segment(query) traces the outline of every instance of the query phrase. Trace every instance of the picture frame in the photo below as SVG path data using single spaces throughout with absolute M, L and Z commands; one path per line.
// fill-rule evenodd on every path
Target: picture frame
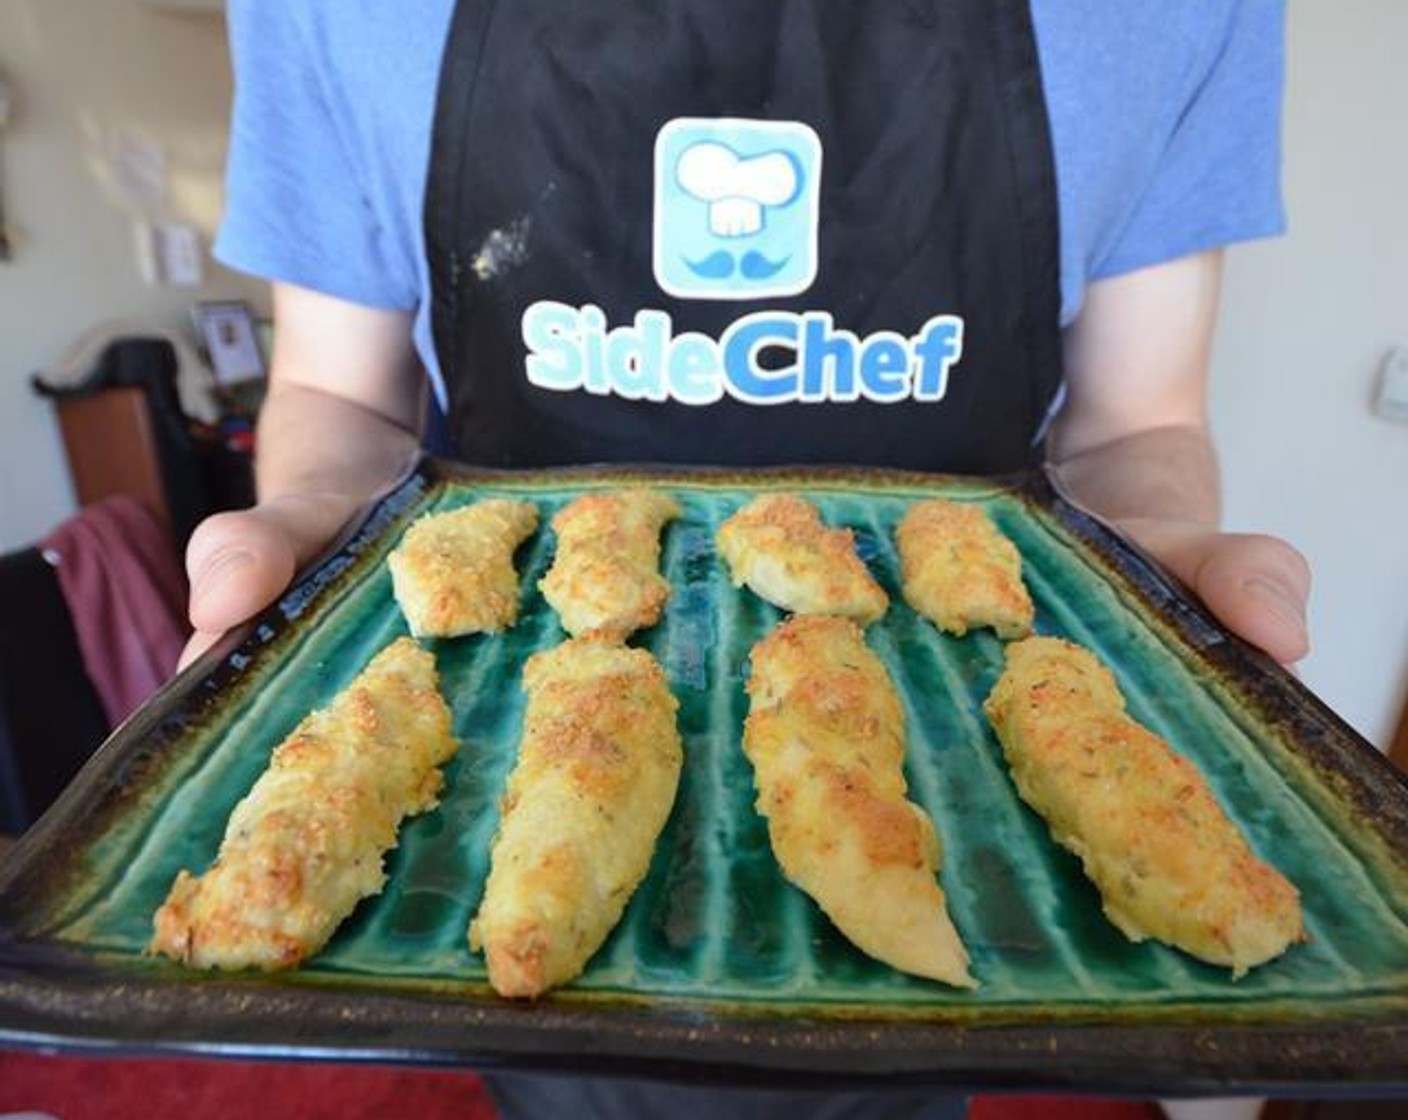
M 230 300 L 226 301 L 203 301 L 195 305 L 193 313 L 196 329 L 211 366 L 217 386 L 226 387 L 265 379 L 267 365 L 257 322 L 249 305 L 245 301 Z

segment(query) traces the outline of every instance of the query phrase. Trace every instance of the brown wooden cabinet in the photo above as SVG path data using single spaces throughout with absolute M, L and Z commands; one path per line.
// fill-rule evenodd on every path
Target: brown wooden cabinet
M 170 530 L 174 543 L 181 548 L 199 521 L 214 512 L 245 507 L 254 502 L 253 469 L 250 454 L 227 442 L 221 433 L 193 423 L 179 411 L 174 395 L 154 395 L 149 386 L 117 385 L 88 392 L 52 394 L 78 505 L 87 506 L 121 494 L 142 502 Z
M 1389 758 L 1403 771 L 1408 774 L 1408 694 L 1406 694 L 1396 730 L 1389 748 Z
M 55 405 L 78 505 L 85 506 L 119 494 L 136 498 L 156 514 L 169 529 L 173 526 L 174 518 L 163 477 L 159 447 L 145 390 L 134 387 L 107 388 L 91 395 L 58 399 Z

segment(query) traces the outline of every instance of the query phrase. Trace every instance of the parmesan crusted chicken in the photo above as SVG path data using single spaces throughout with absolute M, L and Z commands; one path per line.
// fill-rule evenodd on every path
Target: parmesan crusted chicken
M 582 495 L 557 513 L 551 523 L 557 535 L 557 550 L 553 565 L 539 585 L 546 599 L 559 613 L 564 628 L 575 637 L 590 636 L 621 641 L 636 630 L 656 624 L 671 593 L 668 581 L 659 573 L 660 534 L 664 524 L 680 515 L 680 506 L 668 496 L 648 488 Z
M 533 998 L 576 977 L 619 920 L 628 901 L 649 867 L 656 841 L 672 809 L 682 765 L 682 744 L 675 725 L 676 704 L 661 668 L 649 652 L 582 637 L 530 658 L 523 674 L 528 700 L 519 758 L 507 786 L 483 901 L 469 932 L 470 948 L 485 951 L 490 982 L 500 995 Z
M 1003 639 L 1023 638 L 1031 629 L 1035 610 L 1021 578 L 1021 558 L 1013 543 L 1001 534 L 979 506 L 932 498 L 912 505 L 897 527 L 896 538 L 901 564 L 903 592 L 908 603 L 940 628 L 961 637 L 971 628 L 989 626 Z
M 1077 855 L 1101 894 L 1107 917 L 1134 942 L 1153 937 L 1212 964 L 1230 967 L 1235 977 L 1273 958 L 1304 937 L 1298 891 L 1274 868 L 1255 856 L 1194 765 L 1125 713 L 1123 698 L 1112 675 L 1089 651 L 1060 639 L 1033 637 L 1006 647 L 1007 668 L 984 705 L 1001 742 L 1021 797 L 1044 818 L 1057 841 Z
M 383 889 L 383 854 L 395 846 L 401 819 L 434 807 L 443 781 L 438 767 L 455 752 L 449 712 L 438 690 L 433 657 L 407 637 L 385 648 L 327 709 L 310 714 L 273 753 L 270 765 L 232 813 L 215 863 L 199 878 L 181 870 L 156 917 L 151 949 L 198 968 L 275 970 L 295 966 L 321 948 L 361 900 Z
M 515 550 L 537 529 L 538 512 L 532 503 L 500 499 L 486 499 L 465 507 L 420 518 L 408 530 L 388 559 L 395 595 L 413 634 L 424 637 L 451 637 L 480 632 L 497 633 L 516 622 L 519 608 L 519 580 L 512 563 Z
M 772 847 L 787 878 L 812 897 L 847 938 L 865 953 L 902 971 L 964 987 L 976 987 L 968 971 L 968 955 L 947 913 L 945 898 L 936 880 L 942 853 L 933 824 L 921 808 L 907 799 L 902 767 L 905 748 L 905 719 L 899 698 L 881 661 L 866 647 L 860 629 L 851 621 L 832 617 L 794 617 L 754 647 L 748 690 L 752 701 L 744 732 L 744 749 L 755 769 L 759 810 L 767 820 Z
M 745 585 L 778 608 L 804 615 L 837 615 L 867 625 L 881 618 L 888 606 L 888 597 L 857 555 L 851 530 L 826 528 L 814 505 L 791 493 L 759 496 L 725 521 L 716 534 L 717 548 L 729 565 L 735 587 Z

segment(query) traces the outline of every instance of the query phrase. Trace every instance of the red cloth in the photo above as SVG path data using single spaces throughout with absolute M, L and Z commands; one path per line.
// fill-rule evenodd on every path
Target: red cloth
M 118 725 L 173 674 L 187 634 L 185 619 L 186 580 L 167 530 L 145 506 L 130 497 L 119 496 L 91 505 L 64 523 L 38 545 L 55 569 L 76 633 L 85 668 L 113 728 Z
M 1000 1096 L 975 1097 L 969 1109 L 968 1120 L 1165 1120 L 1165 1113 L 1153 1102 L 1082 1097 Z
M 215 1060 L 71 1058 L 0 1052 L 0 1112 L 39 1111 L 64 1120 L 265 1120 L 381 1120 L 395 1117 L 410 1120 L 496 1120 L 493 1106 L 479 1078 L 467 1073 L 324 1063 L 293 1064 Z
M 69 1058 L 0 1052 L 0 1111 L 42 1111 L 65 1120 L 150 1120 L 167 1117 L 197 1117 L 201 1120 L 243 1120 L 256 1114 L 262 1120 L 355 1120 L 402 1116 L 416 1120 L 496 1120 L 493 1105 L 481 1082 L 472 1073 L 332 1064 L 292 1064 L 214 1060 Z M 975 1098 L 968 1120 L 1161 1120 L 1162 1112 L 1153 1103 L 1073 1097 L 989 1097 Z

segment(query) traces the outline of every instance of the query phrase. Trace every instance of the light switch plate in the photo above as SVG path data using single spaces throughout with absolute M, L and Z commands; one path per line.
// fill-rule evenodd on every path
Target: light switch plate
M 198 288 L 204 280 L 204 245 L 198 229 L 188 224 L 138 222 L 133 226 L 139 273 L 148 285 L 176 288 Z
M 1408 346 L 1399 346 L 1389 351 L 1384 360 L 1374 403 L 1374 411 L 1383 418 L 1408 424 Z

